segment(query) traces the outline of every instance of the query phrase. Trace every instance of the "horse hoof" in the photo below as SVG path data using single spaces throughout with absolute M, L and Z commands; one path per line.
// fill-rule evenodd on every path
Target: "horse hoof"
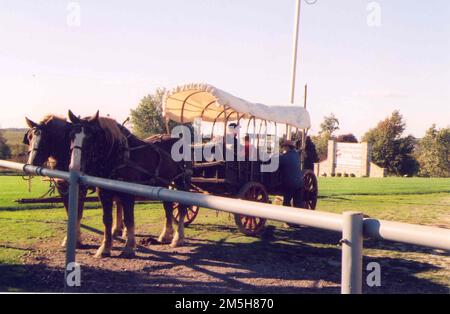
M 96 258 L 102 258 L 111 257 L 111 252 L 108 250 L 103 249 L 105 248 L 100 248 L 96 253 L 94 256 Z
M 66 247 L 67 243 L 67 239 L 65 237 L 64 239 L 61 243 L 61 247 Z
M 126 250 L 123 250 L 119 256 L 121 258 L 133 258 L 135 257 L 135 253 L 133 249 L 128 250 L 124 249 Z
M 175 240 L 171 242 L 170 246 L 171 248 L 175 248 L 178 247 L 183 246 L 184 242 L 183 240 L 179 240 L 175 241 Z
M 101 252 L 99 253 L 99 252 L 94 255 L 95 258 L 104 258 L 111 257 L 111 253 L 107 252 Z
M 161 236 L 158 238 L 158 242 L 162 244 L 168 244 L 172 242 L 173 241 L 172 238 L 173 237 Z

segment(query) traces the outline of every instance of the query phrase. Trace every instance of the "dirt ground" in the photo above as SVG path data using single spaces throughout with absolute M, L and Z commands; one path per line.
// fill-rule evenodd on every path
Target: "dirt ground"
M 98 259 L 93 256 L 101 240 L 97 230 L 84 234 L 83 240 L 86 247 L 77 251 L 77 260 L 81 265 L 81 286 L 75 291 L 84 292 L 123 292 L 168 293 L 340 293 L 340 262 L 341 254 L 338 234 L 305 227 L 295 228 L 279 228 L 269 227 L 261 239 L 250 243 L 238 243 L 189 238 L 185 246 L 178 248 L 157 244 L 153 237 L 147 245 L 139 245 L 135 259 L 123 259 L 118 256 L 123 243 L 120 239 L 115 241 L 115 247 L 111 258 Z M 423 249 L 418 247 L 372 241 L 365 241 L 365 249 L 364 265 L 374 261 L 380 263 L 382 270 L 382 278 L 381 287 L 369 287 L 364 284 L 364 293 L 450 293 L 449 286 L 431 281 L 417 274 L 439 272 L 442 277 L 442 269 L 450 269 L 450 257 L 441 251 Z M 59 245 L 60 239 L 53 238 L 45 240 L 31 247 L 23 259 L 24 265 L 2 266 L 18 268 L 9 270 L 20 277 L 8 279 L 15 280 L 15 285 L 27 291 L 62 291 L 63 269 L 65 254 Z M 209 228 L 213 231 L 230 227 L 215 225 L 197 226 L 197 228 Z M 395 257 L 383 258 L 383 251 L 400 251 Z M 416 261 L 418 255 L 422 254 L 421 262 Z M 407 255 L 414 254 L 414 260 Z M 366 278 L 367 272 L 362 277 Z

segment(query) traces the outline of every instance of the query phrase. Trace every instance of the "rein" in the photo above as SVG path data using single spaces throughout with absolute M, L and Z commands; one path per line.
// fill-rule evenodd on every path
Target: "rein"
M 163 155 L 167 158 L 171 158 L 170 154 L 153 143 L 149 142 L 138 146 L 132 147 L 127 146 L 126 156 L 124 163 L 120 165 L 114 169 L 113 173 L 118 170 L 128 167 L 132 168 L 144 174 L 149 177 L 151 183 L 157 181 L 165 185 L 168 185 L 172 182 L 185 175 L 184 168 L 177 163 L 178 168 L 180 173 L 174 177 L 169 180 L 161 177 L 160 174 L 160 168 L 162 164 L 163 160 Z M 130 153 L 147 148 L 150 148 L 158 154 L 158 162 L 156 167 L 154 173 L 152 173 L 138 164 L 129 159 Z M 131 133 L 126 136 L 128 142 L 129 138 L 134 135 Z
M 125 154 L 125 158 L 124 163 L 118 166 L 113 170 L 113 175 L 117 171 L 121 169 L 129 167 L 134 169 L 140 172 L 149 177 L 150 177 L 150 181 L 154 180 L 159 181 L 165 184 L 170 183 L 165 179 L 159 176 L 160 167 L 162 163 L 161 152 L 159 148 L 155 145 L 151 143 L 147 143 L 142 145 L 130 148 L 128 145 L 128 139 L 132 136 L 128 134 L 127 138 L 127 142 Z M 152 173 L 143 167 L 136 163 L 130 160 L 130 153 L 136 151 L 144 149 L 145 148 L 150 148 L 157 153 L 158 157 L 158 163 L 154 173 Z

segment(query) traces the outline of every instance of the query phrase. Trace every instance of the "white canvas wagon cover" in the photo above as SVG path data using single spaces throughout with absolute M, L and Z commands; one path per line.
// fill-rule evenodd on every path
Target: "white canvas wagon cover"
M 193 122 L 196 118 L 200 118 L 204 121 L 215 122 L 213 121 L 221 122 L 237 120 L 237 113 L 241 119 L 248 119 L 253 118 L 285 124 L 301 129 L 305 129 L 310 128 L 310 118 L 309 114 L 305 108 L 297 106 L 268 106 L 263 104 L 250 102 L 234 96 L 209 84 L 188 84 L 179 86 L 167 92 L 163 99 L 163 116 L 171 120 L 181 123 Z

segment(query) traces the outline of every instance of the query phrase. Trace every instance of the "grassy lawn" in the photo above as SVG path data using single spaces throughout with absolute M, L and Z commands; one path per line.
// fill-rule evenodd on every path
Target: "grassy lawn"
M 318 210 L 340 213 L 347 210 L 358 210 L 374 218 L 419 224 L 427 224 L 450 228 L 450 179 L 432 178 L 319 178 L 319 195 Z
M 403 178 L 399 177 L 377 178 L 329 178 L 319 177 L 319 192 L 321 196 L 363 195 L 395 195 L 445 193 L 450 193 L 450 178 Z
M 450 179 L 398 178 L 373 179 L 367 178 L 319 178 L 319 200 L 317 210 L 340 213 L 347 210 L 359 210 L 375 218 L 450 228 Z M 36 205 L 32 204 L 20 205 L 14 201 L 19 198 L 38 197 L 47 191 L 49 184 L 36 177 L 32 183 L 32 193 L 28 192 L 27 182 L 20 177 L 0 177 L 0 277 L 2 276 L 1 265 L 22 264 L 22 257 L 30 251 L 36 243 L 51 239 L 61 240 L 65 232 L 66 215 L 62 206 Z M 257 243 L 261 239 L 242 236 L 236 229 L 232 216 L 226 213 L 219 213 L 209 210 L 202 210 L 192 227 L 186 229 L 186 237 L 191 238 L 232 243 Z M 164 213 L 159 204 L 137 205 L 136 215 L 137 233 L 144 233 L 157 236 L 161 230 Z M 390 244 L 382 243 L 369 243 L 364 255 L 375 257 L 399 258 L 424 261 L 430 257 L 422 252 L 402 252 L 401 246 L 396 246 L 400 251 L 388 249 Z M 448 265 L 443 265 L 444 269 L 440 268 L 418 273 L 416 276 L 434 283 L 450 286 Z M 91 209 L 85 210 L 83 224 L 89 227 L 102 230 L 101 211 L 95 204 L 91 204 Z M 334 247 L 334 243 L 328 244 L 318 241 L 308 241 L 307 245 L 321 247 Z M 286 230 L 281 223 L 270 222 L 278 232 Z M 6 276 L 20 276 L 17 274 L 2 274 Z

